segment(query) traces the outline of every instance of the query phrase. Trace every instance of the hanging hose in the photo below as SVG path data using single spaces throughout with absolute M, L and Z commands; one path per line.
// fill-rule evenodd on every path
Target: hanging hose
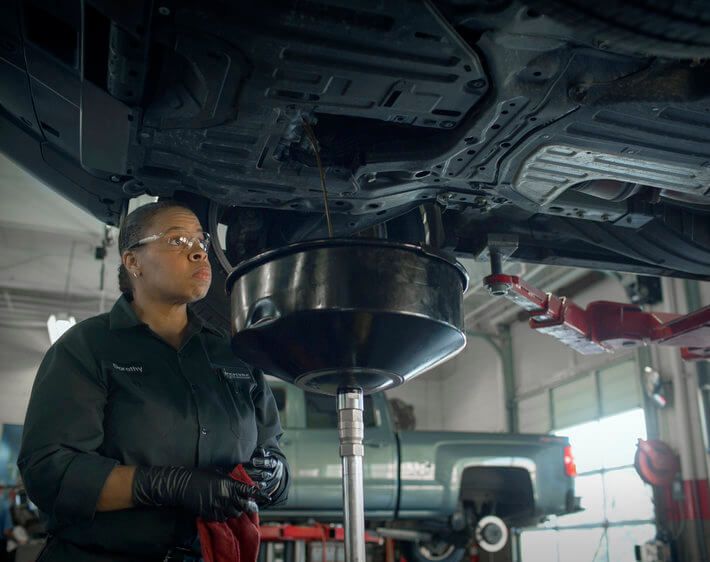
M 317 164 L 319 171 L 324 202 L 325 215 L 327 224 L 328 234 L 330 238 L 333 238 L 333 229 L 330 215 L 329 206 L 328 195 L 325 182 L 325 173 L 320 156 L 320 153 L 317 139 L 313 130 L 309 123 L 304 119 L 302 119 L 304 130 L 313 148 Z

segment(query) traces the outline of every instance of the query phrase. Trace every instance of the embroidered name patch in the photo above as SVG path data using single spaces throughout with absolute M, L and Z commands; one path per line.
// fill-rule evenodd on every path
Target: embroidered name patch
M 143 373 L 143 365 L 120 365 L 114 362 L 112 365 L 112 369 L 116 372 L 124 373 L 129 374 Z
M 221 369 L 222 376 L 228 380 L 247 380 L 251 381 L 252 379 L 251 374 L 247 371 L 240 371 L 225 369 Z

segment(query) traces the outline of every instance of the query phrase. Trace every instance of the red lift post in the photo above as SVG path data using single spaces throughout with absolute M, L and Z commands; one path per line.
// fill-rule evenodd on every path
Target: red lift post
M 327 544 L 344 544 L 345 534 L 343 527 L 319 523 L 314 523 L 309 525 L 275 524 L 265 524 L 260 527 L 262 547 L 260 549 L 258 562 L 273 562 L 274 558 L 272 545 L 276 543 L 284 543 L 283 562 L 335 562 L 327 557 L 326 548 Z M 308 547 L 309 543 L 320 543 L 322 549 L 320 559 L 310 560 Z M 381 546 L 385 543 L 385 539 L 373 533 L 365 532 L 365 544 L 374 544 Z M 344 560 L 344 552 L 339 561 Z

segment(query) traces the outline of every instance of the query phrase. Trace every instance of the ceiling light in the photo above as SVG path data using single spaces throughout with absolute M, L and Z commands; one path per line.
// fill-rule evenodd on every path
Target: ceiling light
M 52 314 L 47 321 L 47 325 L 50 341 L 52 345 L 70 328 L 76 324 L 76 320 L 75 317 L 60 313 L 56 315 Z

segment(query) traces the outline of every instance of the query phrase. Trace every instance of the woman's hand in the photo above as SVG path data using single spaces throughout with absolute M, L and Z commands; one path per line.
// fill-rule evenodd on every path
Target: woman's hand
M 245 470 L 263 493 L 269 498 L 263 503 L 267 504 L 270 503 L 270 499 L 278 489 L 284 475 L 284 464 L 278 457 L 274 456 L 267 450 L 261 447 L 256 449 L 249 462 L 244 466 Z
M 254 501 L 268 499 L 257 486 L 250 486 L 234 480 L 228 475 L 214 469 L 205 469 L 178 467 L 137 467 L 133 483 L 133 501 L 136 506 L 168 506 L 181 507 L 208 521 L 223 521 L 240 515 L 244 512 L 255 512 L 259 509 Z

